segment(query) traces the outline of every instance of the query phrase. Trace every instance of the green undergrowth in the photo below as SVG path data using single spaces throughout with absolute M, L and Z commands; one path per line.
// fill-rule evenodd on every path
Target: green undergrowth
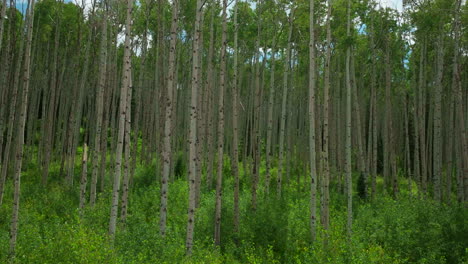
M 318 236 L 315 242 L 310 241 L 309 216 L 309 181 L 307 175 L 300 175 L 300 171 L 290 170 L 299 175 L 299 184 L 295 174 L 285 180 L 282 198 L 276 196 L 276 169 L 272 170 L 270 193 L 265 192 L 265 169 L 262 163 L 256 211 L 251 208 L 250 178 L 245 176 L 242 163 L 240 167 L 241 181 L 240 204 L 240 233 L 235 233 L 233 229 L 233 181 L 227 160 L 224 165 L 225 176 L 223 197 L 221 247 L 213 247 L 215 191 L 206 187 L 204 177 L 200 206 L 196 212 L 195 243 L 192 257 L 185 256 L 185 245 L 188 186 L 185 180 L 185 168 L 181 169 L 183 176 L 177 177 L 170 185 L 169 191 L 167 236 L 163 239 L 159 234 L 159 180 L 156 165 L 137 167 L 130 197 L 128 218 L 125 224 L 119 223 L 114 245 L 110 245 L 107 233 L 110 210 L 110 172 L 107 176 L 106 191 L 99 193 L 97 205 L 84 209 L 81 218 L 78 208 L 80 166 L 75 169 L 75 185 L 71 188 L 66 186 L 60 175 L 58 163 L 51 164 L 50 180 L 47 188 L 40 185 L 41 173 L 34 159 L 25 165 L 22 180 L 19 232 L 16 257 L 14 262 L 19 263 L 467 263 L 468 237 L 468 210 L 454 204 L 450 206 L 436 204 L 430 200 L 419 199 L 414 185 L 410 196 L 406 179 L 400 178 L 400 195 L 396 200 L 378 190 L 375 200 L 369 201 L 360 199 L 356 187 L 358 176 L 354 175 L 353 220 L 353 232 L 350 240 L 346 234 L 346 196 L 340 193 L 338 185 L 331 184 L 331 228 L 326 232 L 318 227 Z M 12 197 L 12 181 L 8 180 L 4 202 L 0 207 L 0 263 L 7 263 Z M 382 179 L 378 178 L 378 189 L 382 191 Z

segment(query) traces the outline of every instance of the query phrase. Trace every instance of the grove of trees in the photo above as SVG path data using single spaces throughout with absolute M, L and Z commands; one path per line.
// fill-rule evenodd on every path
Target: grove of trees
M 468 5 L 462 0 L 406 0 L 398 11 L 373 0 L 97 0 L 86 1 L 42 0 L 2 0 L 0 9 L 0 263 L 461 263 L 468 262 L 468 46 Z

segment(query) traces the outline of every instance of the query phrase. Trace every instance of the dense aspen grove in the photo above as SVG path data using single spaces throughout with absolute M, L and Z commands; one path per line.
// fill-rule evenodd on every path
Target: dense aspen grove
M 468 7 L 465 0 L 407 0 L 396 10 L 374 0 L 0 0 L 0 263 L 468 263 Z

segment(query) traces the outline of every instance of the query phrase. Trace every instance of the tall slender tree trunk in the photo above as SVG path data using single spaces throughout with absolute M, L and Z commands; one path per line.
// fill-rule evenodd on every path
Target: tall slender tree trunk
M 166 100 L 164 132 L 163 153 L 163 162 L 161 188 L 161 196 L 160 217 L 159 226 L 161 235 L 165 237 L 166 231 L 167 212 L 168 190 L 168 184 L 171 165 L 172 147 L 171 149 L 172 128 L 173 102 L 174 88 L 177 84 L 175 63 L 177 43 L 178 19 L 178 0 L 174 0 L 172 4 L 171 41 L 170 39 L 168 72 L 167 79 L 167 93 Z
M 289 15 L 289 21 L 288 42 L 286 51 L 284 64 L 285 68 L 283 76 L 283 89 L 282 94 L 281 117 L 280 125 L 279 146 L 278 174 L 277 179 L 277 196 L 281 198 L 282 186 L 284 151 L 284 147 L 285 131 L 287 111 L 287 106 L 288 88 L 289 84 L 288 79 L 291 66 L 290 58 L 291 48 L 291 40 L 292 36 L 293 24 L 294 8 Z
M 223 170 L 224 142 L 224 93 L 227 76 L 226 65 L 227 32 L 227 0 L 223 0 L 222 23 L 221 55 L 220 76 L 219 96 L 218 109 L 218 160 L 216 192 L 215 219 L 215 224 L 214 237 L 215 245 L 219 246 L 221 243 L 221 220 L 222 198 L 222 186 Z
M 201 20 L 203 5 L 202 0 L 196 0 L 196 18 L 194 27 L 195 31 L 193 43 L 192 71 L 191 90 L 190 115 L 189 140 L 188 139 L 189 148 L 189 198 L 188 215 L 186 241 L 186 254 L 191 256 L 193 245 L 194 228 L 195 220 L 196 198 L 196 178 L 197 180 L 196 171 L 196 150 L 197 130 L 196 132 L 197 124 L 197 96 L 199 83 L 200 81 L 198 71 L 200 70 L 199 61 L 201 25 Z
M 97 183 L 99 171 L 99 162 L 101 147 L 101 145 L 106 143 L 101 142 L 103 112 L 103 103 L 104 91 L 106 83 L 106 79 L 107 65 L 106 61 L 107 57 L 107 10 L 108 8 L 106 0 L 103 3 L 105 9 L 103 17 L 101 34 L 100 53 L 99 58 L 100 62 L 99 71 L 99 77 L 96 95 L 96 100 L 95 104 L 96 110 L 96 126 L 94 136 L 94 148 L 92 161 L 93 161 L 92 167 L 93 166 L 91 182 L 90 198 L 90 202 L 91 206 L 94 206 L 96 199 Z M 121 93 L 121 97 L 125 98 L 125 94 Z M 105 130 L 104 133 L 108 133 Z
M 82 166 L 82 170 L 80 184 L 80 199 L 79 203 L 80 213 L 81 214 L 84 208 L 86 200 L 86 195 L 85 197 L 86 192 L 87 174 L 87 162 L 88 152 L 88 148 L 86 143 L 84 143 L 83 148 Z
M 197 125 L 196 132 L 197 130 L 196 143 L 196 184 L 195 186 L 196 190 L 196 194 L 195 198 L 196 202 L 196 208 L 200 208 L 201 190 L 202 167 L 203 165 L 202 153 L 203 139 L 203 134 L 202 130 L 203 122 L 203 108 L 202 104 L 203 94 L 202 80 L 203 66 L 203 56 L 204 36 L 203 32 L 204 18 L 204 12 L 202 12 L 201 17 L 200 24 L 199 47 L 199 53 L 198 60 L 199 58 L 198 66 L 199 64 L 198 75 L 198 80 L 199 80 L 197 88 L 198 89 L 197 96 Z
M 413 151 L 414 157 L 414 166 L 413 170 L 414 174 L 413 178 L 419 186 L 421 189 L 420 182 L 421 184 L 420 179 L 421 175 L 420 170 L 420 156 L 419 131 L 420 121 L 418 118 L 418 96 L 416 91 L 413 96 L 413 115 L 414 137 L 414 153 Z
M 60 13 L 62 12 L 61 3 L 62 2 L 58 2 L 60 7 L 56 16 L 55 30 L 54 51 L 53 62 L 51 71 L 50 90 L 50 95 L 48 107 L 47 109 L 45 129 L 42 136 L 45 140 L 44 144 L 45 144 L 43 165 L 42 172 L 42 184 L 46 185 L 48 180 L 49 166 L 51 157 L 51 153 L 53 150 L 54 128 L 55 119 L 56 113 L 56 102 L 59 97 L 57 94 L 59 89 L 57 73 L 58 71 L 58 60 L 60 40 L 60 24 L 61 17 Z
M 317 200 L 317 173 L 316 169 L 315 134 L 315 86 L 316 82 L 315 69 L 316 62 L 315 53 L 315 31 L 314 24 L 315 26 L 314 7 L 314 0 L 310 0 L 309 15 L 309 38 L 310 36 L 309 45 L 309 106 L 308 110 L 309 118 L 308 117 L 309 125 L 309 161 L 311 182 L 310 205 L 310 231 L 312 240 L 315 241 L 316 237 L 316 220 L 317 212 L 316 214 Z
M 116 227 L 119 196 L 121 174 L 122 156 L 124 139 L 125 123 L 127 108 L 126 106 L 127 102 L 128 90 L 131 89 L 131 34 L 132 18 L 133 0 L 127 0 L 125 34 L 125 36 L 123 66 L 123 78 L 120 92 L 119 115 L 119 121 L 116 150 L 115 163 L 115 171 L 113 185 L 111 209 L 109 227 L 109 235 L 112 242 L 114 241 L 115 237 Z
M 267 128 L 266 151 L 266 174 L 265 191 L 268 195 L 270 188 L 271 174 L 270 170 L 272 161 L 271 162 L 272 156 L 272 148 L 273 118 L 274 107 L 275 85 L 275 65 L 276 43 L 276 37 L 273 41 L 271 55 L 271 63 L 270 84 L 270 88 L 268 102 L 268 115 Z
M 237 233 L 239 232 L 240 219 L 239 196 L 239 190 L 240 186 L 239 177 L 239 169 L 238 158 L 239 154 L 238 131 L 239 130 L 238 123 L 238 93 L 239 95 L 238 86 L 238 21 L 237 19 L 238 15 L 238 0 L 235 0 L 234 7 L 234 41 L 233 68 L 232 91 L 232 127 L 233 131 L 232 148 L 232 172 L 234 179 L 234 232 Z
M 210 31 L 210 38 L 208 54 L 207 61 L 207 74 L 205 86 L 206 86 L 205 97 L 205 101 L 207 105 L 206 114 L 206 136 L 207 146 L 206 144 L 207 152 L 207 161 L 206 176 L 207 186 L 210 190 L 212 188 L 213 180 L 213 160 L 214 156 L 213 152 L 213 126 L 214 118 L 213 114 L 214 104 L 213 98 L 214 94 L 213 92 L 214 82 L 213 70 L 214 38 L 214 10 L 211 10 Z
M 435 83 L 434 100 L 434 135 L 433 154 L 434 186 L 434 197 L 436 201 L 441 202 L 441 189 L 442 167 L 442 132 L 441 134 L 442 126 L 442 106 L 441 108 L 442 100 L 442 88 L 443 66 L 443 37 L 441 32 L 438 38 L 437 49 L 437 70 Z
M 252 181 L 252 208 L 256 210 L 257 198 L 257 193 L 259 178 L 259 167 L 260 136 L 259 126 L 260 118 L 260 96 L 261 92 L 260 81 L 260 36 L 262 19 L 261 17 L 260 8 L 262 1 L 260 0 L 257 4 L 257 9 L 256 9 L 258 13 L 257 18 L 257 35 L 255 49 L 255 81 L 254 108 L 252 114 L 253 114 L 252 141 L 253 152 Z
M 426 112 L 425 106 L 426 102 L 425 97 L 425 79 L 424 77 L 425 59 L 426 41 L 424 38 L 420 51 L 419 79 L 418 92 L 419 103 L 418 110 L 419 130 L 419 143 L 421 151 L 420 159 L 421 163 L 421 185 L 423 194 L 426 194 L 427 190 L 427 170 L 426 147 L 426 135 L 425 130 L 426 124 L 425 120 Z
M 15 116 L 18 112 L 14 110 L 17 109 L 17 101 L 19 86 L 21 70 L 21 66 L 23 61 L 23 54 L 21 51 L 23 50 L 24 44 L 23 38 L 20 35 L 19 44 L 19 51 L 17 56 L 17 60 L 14 74 L 13 79 L 12 90 L 9 97 L 10 105 L 8 120 L 8 127 L 6 141 L 4 149 L 4 156 L 1 165 L 0 188 L 0 205 L 3 203 L 4 189 L 10 158 L 11 146 L 13 138 L 13 131 L 15 127 Z M 3 133 L 1 136 L 0 137 L 3 137 Z
M 347 193 L 347 232 L 348 236 L 351 236 L 352 230 L 352 184 L 351 143 L 351 116 L 352 104 L 351 100 L 352 96 L 352 88 L 350 72 L 351 54 L 351 46 L 348 46 L 346 52 L 346 171 Z M 350 38 L 351 34 L 350 30 L 351 26 L 350 14 L 351 10 L 351 0 L 348 0 L 347 9 L 347 36 Z
M 458 61 L 460 52 L 459 48 L 460 34 L 460 20 L 461 0 L 458 0 L 455 5 L 454 34 L 455 39 L 454 44 L 454 52 L 452 78 L 452 92 L 455 98 L 455 117 L 456 123 L 455 125 L 460 143 L 457 152 L 460 153 L 459 158 L 457 173 L 458 173 L 457 182 L 458 186 L 457 191 L 457 195 L 459 202 L 468 201 L 468 144 L 467 139 L 465 118 L 463 110 L 464 109 L 463 100 L 462 101 L 463 96 L 461 80 L 461 74 Z
M 24 137 L 26 117 L 28 103 L 28 99 L 30 80 L 31 72 L 30 70 L 32 38 L 34 19 L 34 0 L 30 0 L 29 2 L 27 14 L 28 19 L 27 25 L 26 48 L 25 46 L 23 81 L 22 99 L 19 110 L 19 123 L 17 129 L 17 137 L 18 135 L 16 151 L 16 164 L 14 176 L 14 186 L 13 211 L 11 220 L 10 237 L 10 247 L 9 254 L 14 259 L 18 232 L 19 216 L 20 190 L 20 184 L 23 153 Z
M 329 133 L 328 128 L 329 107 L 330 97 L 329 99 L 330 83 L 330 73 L 331 51 L 332 46 L 331 43 L 331 7 L 332 1 L 328 0 L 327 3 L 326 34 L 327 36 L 326 44 L 327 42 L 326 51 L 325 66 L 323 106 L 323 122 L 322 127 L 323 131 L 322 140 L 322 153 L 321 157 L 322 161 L 321 163 L 322 169 L 321 185 L 322 193 L 322 204 L 321 221 L 324 229 L 328 232 L 329 226 L 329 178 L 330 180 L 329 171 L 328 148 Z
M 127 218 L 128 206 L 129 185 L 130 173 L 130 141 L 131 119 L 131 102 L 133 86 L 131 72 L 130 76 L 127 95 L 125 122 L 124 143 L 124 165 L 122 193 L 121 219 L 124 224 Z
M 411 198 L 412 195 L 412 182 L 411 163 L 410 147 L 409 126 L 409 109 L 410 103 L 408 94 L 405 94 L 404 109 L 404 114 L 405 144 L 405 151 L 406 171 L 406 175 L 408 179 L 408 191 Z
M 359 169 L 360 174 L 364 177 L 364 194 L 367 198 L 367 168 L 365 160 L 364 147 L 362 136 L 361 113 L 357 88 L 357 82 L 355 70 L 355 60 L 353 55 L 351 53 L 350 64 L 351 83 L 352 89 L 352 100 L 354 100 L 353 105 L 356 118 L 355 119 L 356 123 L 355 128 L 356 126 L 356 134 L 355 138 L 357 138 L 358 153 Z

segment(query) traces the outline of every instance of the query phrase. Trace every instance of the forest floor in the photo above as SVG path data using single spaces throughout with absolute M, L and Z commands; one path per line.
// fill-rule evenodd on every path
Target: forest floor
M 79 205 L 79 186 L 78 175 L 74 187 L 67 187 L 59 173 L 59 164 L 54 163 L 51 167 L 49 184 L 45 189 L 40 183 L 40 168 L 34 160 L 25 164 L 22 176 L 19 231 L 16 262 L 21 263 L 468 263 L 468 210 L 459 206 L 438 205 L 431 200 L 419 199 L 415 187 L 410 195 L 408 191 L 407 179 L 402 177 L 400 183 L 400 194 L 397 201 L 382 192 L 382 179 L 378 177 L 378 192 L 372 201 L 361 200 L 355 192 L 353 199 L 353 237 L 348 241 L 346 234 L 346 196 L 339 191 L 336 184 L 331 184 L 331 228 L 328 234 L 328 244 L 324 246 L 324 232 L 320 231 L 316 243 L 311 243 L 309 229 L 309 181 L 307 175 L 301 175 L 301 183 L 296 182 L 296 175 L 290 177 L 290 182 L 284 185 L 283 195 L 280 200 L 273 191 L 268 197 L 260 187 L 257 211 L 250 209 L 250 182 L 241 169 L 240 218 L 240 233 L 233 233 L 233 181 L 227 163 L 224 172 L 221 247 L 213 247 L 215 192 L 203 186 L 199 207 L 196 213 L 195 236 L 195 246 L 191 257 L 185 257 L 185 237 L 186 233 L 188 185 L 184 179 L 177 179 L 169 185 L 169 193 L 167 237 L 163 239 L 159 234 L 159 205 L 160 197 L 158 175 L 156 166 L 139 166 L 136 170 L 129 203 L 129 214 L 125 224 L 120 222 L 114 245 L 110 245 L 107 235 L 111 200 L 110 182 L 106 183 L 106 191 L 100 193 L 95 207 L 86 207 L 80 218 Z M 0 263 L 7 263 L 7 258 L 12 199 L 12 182 L 8 180 L 4 202 L 0 207 Z M 261 180 L 258 186 L 263 186 L 264 170 L 261 170 Z M 75 176 L 82 170 L 76 166 Z M 270 190 L 277 190 L 273 184 Z

